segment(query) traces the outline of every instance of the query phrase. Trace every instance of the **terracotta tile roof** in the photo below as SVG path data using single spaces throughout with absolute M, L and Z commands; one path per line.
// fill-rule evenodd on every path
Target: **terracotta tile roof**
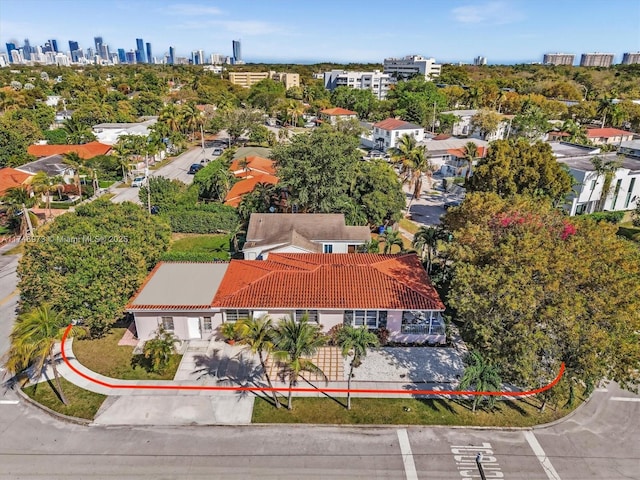
M 336 107 L 332 108 L 321 110 L 320 113 L 329 116 L 353 115 L 357 115 L 357 112 L 356 112 L 342 108 Z
M 22 172 L 12 168 L 6 167 L 0 169 L 0 196 L 4 194 L 8 190 L 19 186 L 25 184 L 32 175 Z
M 95 142 L 79 145 L 30 145 L 28 148 L 28 153 L 39 158 L 54 155 L 62 155 L 68 153 L 75 152 L 83 159 L 89 159 L 101 155 L 106 155 L 111 150 L 112 146 L 93 141 Z
M 442 133 L 433 137 L 432 140 L 445 140 L 451 138 L 451 135 L 443 133 Z
M 257 156 L 248 156 L 234 159 L 230 166 L 230 171 L 234 173 L 236 177 L 247 175 L 241 175 L 246 171 L 241 162 L 246 160 L 246 168 L 252 171 L 274 175 L 276 172 L 275 167 L 275 163 L 273 160 Z
M 241 180 L 234 184 L 225 197 L 225 204 L 236 207 L 239 205 L 243 195 L 253 191 L 259 183 L 266 183 L 274 185 L 278 183 L 279 179 L 273 175 L 265 174 L 261 174 Z
M 623 136 L 632 136 L 633 133 L 626 131 L 614 128 L 594 128 L 590 129 L 587 129 L 587 137 L 590 138 L 610 137 Z
M 459 158 L 463 158 L 465 157 L 465 153 L 463 148 L 460 148 L 456 149 L 450 149 L 446 151 L 451 155 L 453 155 Z M 482 158 L 486 155 L 487 149 L 483 146 L 479 146 L 477 147 L 476 156 L 478 158 Z
M 232 260 L 211 306 L 220 308 L 275 309 L 281 308 L 350 309 L 443 310 L 444 306 L 420 262 L 416 254 L 396 255 L 356 254 L 293 254 L 271 253 L 268 261 L 246 260 Z
M 399 119 L 389 118 L 382 121 L 375 123 L 374 126 L 384 130 L 406 130 L 423 129 L 423 127 Z

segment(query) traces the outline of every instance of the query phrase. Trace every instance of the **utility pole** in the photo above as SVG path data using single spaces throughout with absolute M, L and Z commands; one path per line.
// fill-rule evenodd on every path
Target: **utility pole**
M 432 132 L 430 133 L 435 133 L 436 112 L 436 108 L 437 104 L 436 101 L 434 101 L 433 118 L 432 128 Z
M 200 127 L 201 135 L 201 141 L 203 157 L 203 161 L 206 162 L 206 157 L 205 146 L 204 135 L 203 126 L 201 123 Z

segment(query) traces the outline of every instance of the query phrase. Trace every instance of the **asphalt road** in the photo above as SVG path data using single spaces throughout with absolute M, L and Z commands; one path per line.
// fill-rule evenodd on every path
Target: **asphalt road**
M 193 176 L 187 173 L 191 165 L 195 163 L 201 163 L 204 157 L 207 161 L 213 159 L 212 153 L 214 146 L 205 148 L 205 153 L 203 158 L 203 152 L 201 147 L 195 147 L 185 152 L 157 170 L 150 170 L 150 176 L 162 176 L 171 179 L 176 179 L 188 184 L 193 183 Z M 115 188 L 116 196 L 112 197 L 112 202 L 119 203 L 126 201 L 132 201 L 136 203 L 141 203 L 138 197 L 139 188 L 135 187 Z

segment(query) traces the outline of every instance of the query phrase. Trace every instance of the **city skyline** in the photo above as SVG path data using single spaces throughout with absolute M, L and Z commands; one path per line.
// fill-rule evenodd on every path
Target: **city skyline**
M 541 62 L 545 53 L 574 53 L 577 60 L 583 52 L 614 53 L 614 63 L 621 63 L 623 53 L 640 51 L 640 2 L 612 0 L 603 7 L 614 16 L 613 21 L 603 21 L 602 2 L 582 0 L 528 2 L 524 0 L 500 1 L 450 1 L 443 7 L 440 3 L 410 0 L 395 6 L 377 0 L 340 3 L 336 0 L 328 0 L 319 5 L 287 0 L 277 2 L 237 1 L 226 0 L 188 3 L 164 0 L 126 2 L 117 0 L 108 7 L 101 3 L 60 0 L 55 8 L 43 0 L 26 0 L 20 3 L 2 2 L 0 9 L 0 45 L 16 42 L 21 47 L 27 37 L 33 47 L 55 38 L 61 51 L 67 52 L 68 41 L 76 41 L 84 50 L 93 46 L 95 37 L 102 37 L 111 52 L 136 50 L 136 39 L 142 39 L 153 46 L 153 54 L 160 60 L 175 46 L 175 56 L 188 57 L 195 50 L 232 56 L 232 41 L 242 39 L 242 59 L 246 62 L 268 62 L 311 63 L 323 61 L 342 62 L 382 62 L 382 58 L 418 54 L 436 58 L 438 62 L 472 62 L 478 54 L 487 58 L 488 63 Z M 126 15 L 127 10 L 144 11 L 145 15 Z M 65 14 L 75 8 L 82 16 Z

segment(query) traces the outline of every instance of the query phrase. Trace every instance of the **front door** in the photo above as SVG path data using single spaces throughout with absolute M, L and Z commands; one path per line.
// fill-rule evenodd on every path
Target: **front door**
M 209 338 L 213 331 L 212 324 L 212 317 L 208 316 L 205 316 L 200 319 L 201 322 L 200 325 L 202 336 L 205 339 Z
M 188 331 L 188 335 L 189 339 L 201 339 L 200 326 L 200 319 L 197 317 L 188 317 L 187 320 Z

